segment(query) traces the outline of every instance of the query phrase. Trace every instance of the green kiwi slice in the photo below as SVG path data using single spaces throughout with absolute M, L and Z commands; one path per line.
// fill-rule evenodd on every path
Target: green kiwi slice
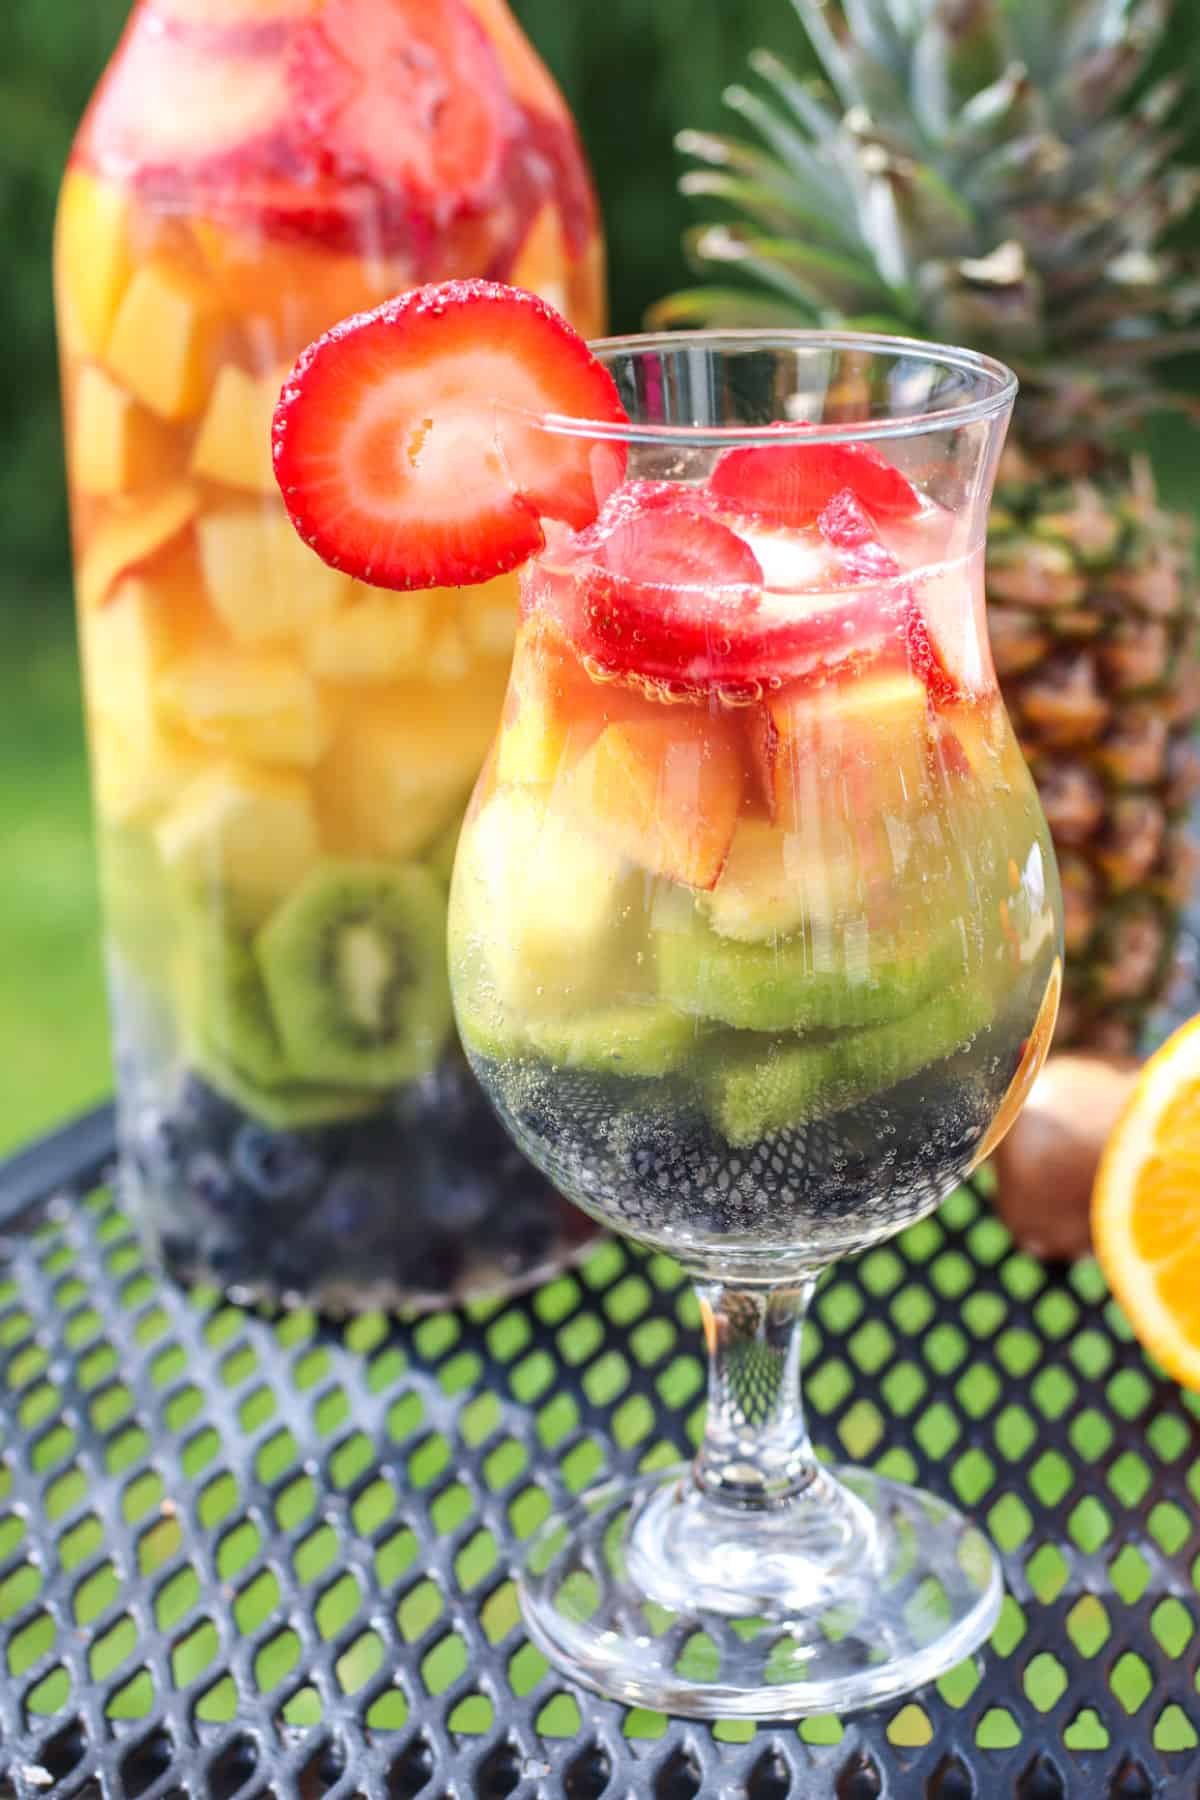
M 840 1030 L 883 1024 L 913 1012 L 927 996 L 962 975 L 964 954 L 960 935 L 949 933 L 916 955 L 910 944 L 863 944 L 861 956 L 849 935 L 838 951 L 841 968 L 814 967 L 814 946 L 806 934 L 770 943 L 737 942 L 720 936 L 695 918 L 684 929 L 663 929 L 657 936 L 658 989 L 661 997 L 679 1010 L 745 1030 L 761 1032 Z
M 678 1071 L 695 1048 L 699 1029 L 697 1020 L 665 1005 L 652 1002 L 644 1005 L 626 1004 L 590 1011 L 571 1019 L 539 1020 L 528 1029 L 532 1048 L 557 1066 L 638 1078 L 657 1077 Z
M 716 1055 L 702 1082 L 706 1110 L 717 1129 L 735 1147 L 753 1144 L 778 1131 L 807 1124 L 894 1087 L 966 1046 L 991 1018 L 990 1000 L 981 990 L 963 985 L 931 999 L 905 1018 L 874 1027 L 805 1039 L 781 1038 L 765 1041 L 747 1034 L 739 1039 L 718 1041 Z
M 376 1092 L 293 1082 L 274 1087 L 262 1087 L 232 1065 L 201 1050 L 193 1057 L 198 1070 L 210 1084 L 252 1118 L 273 1129 L 284 1130 L 329 1124 L 364 1116 L 378 1109 L 381 1100 Z
M 295 1071 L 289 1066 L 257 960 L 249 942 L 235 930 L 194 915 L 185 924 L 183 945 L 177 955 L 176 992 L 188 1041 L 211 1054 L 219 1064 L 232 1064 L 249 1080 L 260 1087 L 279 1087 L 295 1079 Z
M 451 1008 L 445 949 L 446 891 L 424 866 L 333 860 L 318 865 L 264 926 L 255 940 L 257 958 L 288 1063 L 296 1078 L 383 1090 L 418 1078 L 434 1068 L 451 1029 Z

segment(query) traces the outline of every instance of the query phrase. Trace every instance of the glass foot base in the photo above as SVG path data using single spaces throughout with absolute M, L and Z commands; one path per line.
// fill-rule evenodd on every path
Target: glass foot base
M 697 1490 L 689 1465 L 666 1472 L 598 1489 L 547 1522 L 533 1542 L 520 1582 L 522 1609 L 531 1638 L 569 1677 L 608 1697 L 674 1714 L 705 1718 L 785 1718 L 864 1707 L 911 1691 L 953 1667 L 989 1637 L 1003 1593 L 997 1557 L 984 1535 L 939 1498 L 855 1467 L 823 1472 L 799 1497 L 770 1511 L 752 1511 L 714 1502 Z

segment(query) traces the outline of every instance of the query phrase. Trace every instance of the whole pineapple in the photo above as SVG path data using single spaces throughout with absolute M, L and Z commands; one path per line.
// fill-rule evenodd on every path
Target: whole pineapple
M 692 232 L 688 249 L 700 267 L 731 266 L 754 285 L 709 286 L 662 302 L 657 324 L 850 324 L 967 344 L 1011 363 L 1024 384 L 1013 438 L 1002 467 L 990 537 L 988 595 L 995 659 L 1017 732 L 1033 768 L 1058 847 L 1067 902 L 1068 980 L 1058 1042 L 1128 1050 L 1172 975 L 1177 913 L 1192 883 L 1187 817 L 1197 781 L 1191 733 L 1200 710 L 1197 601 L 1189 522 L 1158 505 L 1147 462 L 1123 446 L 1119 435 L 1151 409 L 1184 403 L 1156 375 L 1162 359 L 1198 343 L 1187 328 L 1200 312 L 1200 267 L 1163 245 L 1169 230 L 1200 197 L 1200 170 L 1167 166 L 1177 143 L 1168 126 L 1181 87 L 1164 80 L 1127 103 L 1164 29 L 1169 0 L 792 0 L 827 79 L 809 84 L 765 51 L 751 59 L 766 92 L 731 89 L 726 100 L 756 131 L 758 143 L 687 131 L 679 146 L 700 165 L 684 176 L 684 191 L 728 203 L 730 219 Z

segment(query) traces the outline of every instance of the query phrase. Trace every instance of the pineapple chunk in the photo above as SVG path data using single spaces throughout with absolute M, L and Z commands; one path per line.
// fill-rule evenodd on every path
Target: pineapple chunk
M 350 596 L 351 578 L 326 566 L 298 537 L 279 502 L 209 514 L 200 521 L 197 530 L 205 579 L 213 606 L 237 643 L 254 646 L 279 642 L 300 635 L 316 621 L 335 611 Z
M 73 351 L 98 358 L 105 349 L 121 298 L 133 270 L 128 235 L 128 204 L 123 191 L 73 166 L 64 181 L 56 228 L 56 260 L 58 299 L 65 345 Z
M 234 364 L 227 364 L 220 370 L 193 449 L 190 472 L 200 477 L 229 487 L 274 498 L 276 493 L 272 461 L 272 422 L 283 379 L 283 372 L 256 379 Z
M 624 857 L 578 828 L 577 823 L 546 807 L 534 790 L 501 788 L 463 832 L 454 892 L 452 930 L 455 945 L 482 944 L 488 986 L 496 1003 L 519 1014 L 557 1014 L 588 1003 L 612 1000 L 624 965 L 618 957 L 633 892 L 633 867 Z
M 76 584 L 81 608 L 85 612 L 100 607 L 109 597 L 120 578 L 140 569 L 176 538 L 192 521 L 198 508 L 198 493 L 189 483 L 179 482 L 167 487 L 148 500 L 110 513 L 83 544 Z
M 453 705 L 431 692 L 425 682 L 399 684 L 383 696 L 355 706 L 349 713 L 318 778 L 318 802 L 330 846 L 341 853 L 406 857 L 418 852 L 438 836 L 461 809 L 490 742 L 501 697 L 499 687 L 471 686 L 455 695 Z
M 182 734 L 159 728 L 153 721 L 130 732 L 115 717 L 94 709 L 89 713 L 89 739 L 94 800 L 99 817 L 111 825 L 135 825 L 151 821 L 167 807 L 203 767 L 203 753 Z
M 107 606 L 84 613 L 81 622 L 81 649 L 89 710 L 113 722 L 133 745 L 145 740 L 148 747 L 159 731 L 155 705 L 155 684 L 166 665 L 182 653 L 212 641 L 215 626 L 189 553 L 167 555 L 153 574 L 125 577 Z
M 137 270 L 127 288 L 116 315 L 105 360 L 120 382 L 162 418 L 173 421 L 191 419 L 203 410 L 213 371 L 221 319 L 211 293 L 184 269 L 164 261 L 150 261 Z
M 272 764 L 316 765 L 328 743 L 328 726 L 314 682 L 305 669 L 289 657 L 274 653 L 251 654 L 235 650 L 201 648 L 173 662 L 160 677 L 158 689 L 163 714 L 201 741 L 215 746 L 232 756 Z
M 163 425 L 95 365 L 83 366 L 74 395 L 74 418 L 71 436 L 71 477 L 77 489 L 92 496 L 112 496 L 145 486 L 172 463 L 172 438 Z
M 307 782 L 293 773 L 249 769 L 232 763 L 205 771 L 187 787 L 156 830 L 156 841 L 166 868 L 187 884 L 236 893 L 247 920 L 264 917 L 275 900 L 292 889 L 316 862 L 319 852 L 317 825 Z
M 470 650 L 480 655 L 511 658 L 518 626 L 518 600 L 516 575 L 508 574 L 476 587 L 462 591 L 461 624 L 463 635 Z
M 423 674 L 437 594 L 386 593 L 356 582 L 351 587 L 350 604 L 317 620 L 306 636 L 304 646 L 307 665 L 318 676 L 345 681 L 380 681 Z

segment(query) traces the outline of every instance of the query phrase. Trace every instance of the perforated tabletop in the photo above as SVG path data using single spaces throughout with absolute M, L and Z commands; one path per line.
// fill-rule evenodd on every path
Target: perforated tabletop
M 674 1265 L 609 1241 L 579 1270 L 522 1301 L 404 1323 L 371 1315 L 339 1328 L 303 1312 L 275 1320 L 159 1283 L 103 1177 L 112 1150 L 108 1115 L 98 1115 L 0 1171 L 5 1215 L 32 1208 L 8 1233 L 0 1276 L 0 1796 L 274 1797 L 541 1796 L 831 1800 L 1190 1796 L 1200 1793 L 1197 1584 L 1200 1579 L 1200 1404 L 1159 1375 L 1133 1343 L 1093 1264 L 1053 1273 L 1017 1252 L 979 1194 L 964 1191 L 919 1227 L 832 1274 L 815 1305 L 807 1393 L 822 1447 L 954 1494 L 986 1523 L 1004 1554 L 1009 1593 L 990 1650 L 906 1703 L 848 1720 L 810 1719 L 797 1727 L 683 1724 L 572 1693 L 523 1638 L 511 1574 L 521 1544 L 557 1500 L 604 1475 L 673 1460 L 697 1437 L 704 1377 L 692 1298 Z

